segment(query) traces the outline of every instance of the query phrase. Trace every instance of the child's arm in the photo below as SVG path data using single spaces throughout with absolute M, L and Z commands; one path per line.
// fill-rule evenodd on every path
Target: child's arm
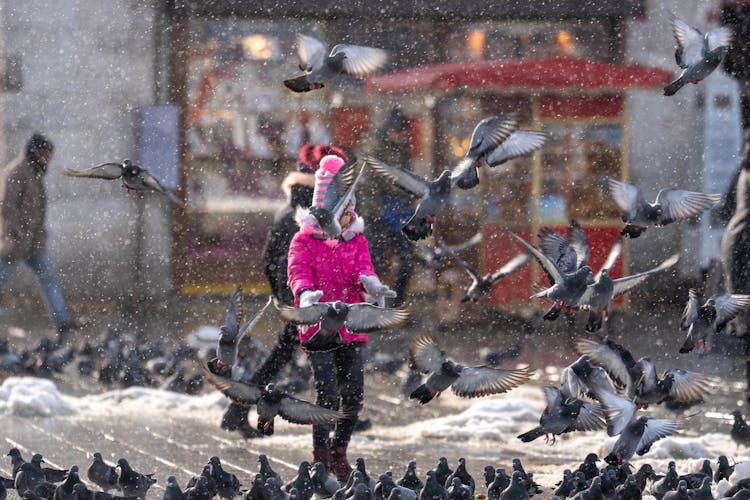
M 386 297 L 395 298 L 396 294 L 387 286 L 382 284 L 374 269 L 369 251 L 367 240 L 363 235 L 357 238 L 358 247 L 355 256 L 355 272 L 353 277 L 355 281 L 359 281 L 366 295 L 367 302 L 373 301 L 383 308 Z

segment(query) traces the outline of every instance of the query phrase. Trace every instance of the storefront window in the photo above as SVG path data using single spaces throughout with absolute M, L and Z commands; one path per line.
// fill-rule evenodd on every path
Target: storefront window
M 539 201 L 539 215 L 541 224 L 564 223 L 572 217 L 582 221 L 593 220 L 605 221 L 615 219 L 619 215 L 614 205 L 605 195 L 606 177 L 619 178 L 621 174 L 622 154 L 622 133 L 621 124 L 572 123 L 548 125 L 544 127 L 553 139 L 543 148 L 541 174 L 541 195 Z
M 448 40 L 447 51 L 449 61 L 464 61 L 518 59 L 534 59 L 556 57 L 568 57 L 595 60 L 609 60 L 611 52 L 608 47 L 609 37 L 605 25 L 595 21 L 586 22 L 576 21 L 575 22 L 549 23 L 514 22 L 502 23 L 474 23 L 461 26 L 451 34 Z

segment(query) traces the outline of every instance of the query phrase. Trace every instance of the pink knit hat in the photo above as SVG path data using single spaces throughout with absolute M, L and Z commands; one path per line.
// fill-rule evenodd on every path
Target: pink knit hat
M 315 183 L 312 207 L 322 207 L 323 201 L 326 195 L 326 192 L 333 178 L 346 162 L 343 159 L 334 155 L 329 155 L 322 158 L 319 163 L 319 168 L 315 173 Z

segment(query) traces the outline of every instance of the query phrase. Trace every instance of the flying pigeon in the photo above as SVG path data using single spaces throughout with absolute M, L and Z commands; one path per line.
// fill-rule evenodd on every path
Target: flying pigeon
M 526 252 L 518 254 L 507 263 L 495 272 L 484 276 L 480 275 L 478 271 L 453 252 L 442 240 L 438 240 L 438 244 L 445 254 L 450 256 L 468 273 L 472 280 L 461 302 L 471 301 L 476 302 L 488 296 L 495 284 L 502 279 L 516 272 L 526 265 L 532 257 Z
M 586 331 L 593 332 L 597 331 L 601 328 L 604 316 L 608 315 L 608 309 L 612 300 L 642 283 L 649 277 L 656 273 L 664 271 L 674 266 L 679 260 L 679 254 L 674 254 L 658 266 L 646 271 L 615 279 L 610 278 L 608 267 L 603 267 L 597 275 L 593 284 L 588 285 L 587 289 L 575 304 L 590 311 L 586 326 Z
M 539 250 L 515 234 L 511 233 L 537 260 L 550 278 L 551 286 L 540 292 L 535 294 L 530 298 L 545 298 L 554 302 L 554 307 L 545 315 L 545 319 L 555 319 L 561 310 L 564 311 L 575 305 L 593 281 L 593 272 L 589 266 L 585 265 L 573 272 L 564 274 L 560 271 L 552 260 Z
M 266 435 L 270 435 L 274 433 L 273 420 L 277 415 L 291 423 L 300 424 L 333 424 L 346 417 L 345 413 L 328 409 L 312 403 L 293 397 L 273 384 L 269 384 L 264 387 L 252 384 L 247 384 L 215 375 L 203 364 L 204 374 L 210 383 L 234 402 L 242 406 L 257 405 L 258 421 L 258 431 Z
M 432 225 L 449 198 L 451 189 L 457 185 L 466 189 L 467 177 L 476 176 L 476 169 L 474 165 L 485 154 L 504 141 L 516 126 L 515 118 L 499 117 L 491 117 L 481 121 L 475 128 L 470 147 L 465 157 L 453 171 L 446 169 L 435 179 L 430 181 L 412 171 L 399 166 L 391 166 L 371 156 L 364 157 L 365 162 L 378 173 L 393 183 L 420 199 L 414 213 L 402 230 L 407 237 L 414 241 L 426 238 L 432 234 Z
M 750 295 L 734 294 L 715 294 L 708 298 L 704 304 L 700 306 L 698 291 L 690 288 L 688 301 L 682 315 L 680 326 L 683 331 L 687 329 L 687 336 L 679 352 L 688 353 L 696 347 L 705 349 L 707 336 L 710 332 L 719 333 L 724 331 L 728 322 L 750 306 Z
M 477 169 L 481 167 L 483 158 L 504 144 L 506 140 L 510 137 L 517 127 L 517 119 L 513 116 L 496 116 L 483 119 L 475 126 L 471 136 L 469 148 L 464 157 L 453 170 L 453 185 L 465 190 L 475 187 L 479 182 Z
M 659 376 L 649 357 L 642 357 L 637 362 L 625 347 L 605 337 L 599 342 L 587 339 L 579 339 L 575 348 L 580 354 L 588 356 L 593 364 L 601 366 L 618 386 L 623 387 L 628 401 L 641 406 L 671 401 L 687 403 L 699 401 L 712 390 L 712 378 L 696 372 L 679 369 L 667 369 Z M 601 399 L 602 392 L 596 391 L 595 397 L 605 404 Z
M 705 193 L 674 189 L 661 189 L 653 203 L 647 202 L 640 187 L 635 185 L 609 178 L 608 183 L 609 191 L 615 203 L 622 212 L 622 219 L 626 224 L 621 233 L 625 237 L 636 238 L 646 231 L 648 225 L 663 226 L 678 221 L 700 215 L 703 211 L 716 205 L 721 199 L 722 195 L 717 193 Z
M 430 245 L 415 243 L 416 255 L 423 265 L 432 269 L 443 269 L 444 265 L 444 258 L 446 254 L 443 250 L 440 245 Z M 483 237 L 481 233 L 477 233 L 466 241 L 453 245 L 447 245 L 453 254 L 457 254 L 480 243 Z
M 264 306 L 248 321 L 240 328 L 238 320 L 237 303 L 238 298 L 241 293 L 241 289 L 237 288 L 230 298 L 225 325 L 221 327 L 217 345 L 217 357 L 215 366 L 221 376 L 231 372 L 237 361 L 239 348 L 245 335 L 254 328 L 274 299 L 270 297 Z
M 129 193 L 133 191 L 137 192 L 142 189 L 152 190 L 160 193 L 166 196 L 175 204 L 182 205 L 183 203 L 173 192 L 162 186 L 156 178 L 146 170 L 135 164 L 130 159 L 126 159 L 119 163 L 106 163 L 84 170 L 66 170 L 63 175 L 74 177 L 78 177 L 111 180 L 120 178 L 123 185 Z
M 559 271 L 565 274 L 571 274 L 589 263 L 590 249 L 585 232 L 578 222 L 572 218 L 568 230 L 568 240 L 552 229 L 547 227 L 543 227 L 539 234 L 539 250 L 553 262 Z
M 578 430 L 583 431 L 596 430 L 605 428 L 603 412 L 598 403 L 586 402 L 577 398 L 565 397 L 562 391 L 554 387 L 546 386 L 544 391 L 547 404 L 540 418 L 540 425 L 529 431 L 517 436 L 522 442 L 530 442 L 544 435 L 545 441 L 554 444 L 557 435 Z M 551 440 L 548 435 L 552 435 Z
M 607 463 L 618 465 L 631 459 L 634 454 L 642 455 L 649 451 L 652 444 L 656 441 L 671 435 L 680 430 L 680 423 L 674 420 L 666 419 L 653 419 L 646 416 L 642 416 L 626 423 L 620 431 L 618 439 L 614 444 L 610 453 L 604 459 Z M 605 411 L 608 416 L 611 409 L 602 402 Z M 618 398 L 627 403 L 631 403 L 623 399 Z
M 346 325 L 347 330 L 354 333 L 364 333 L 393 328 L 402 325 L 408 318 L 408 311 L 400 308 L 385 308 L 366 303 L 347 304 L 340 301 L 334 302 L 316 302 L 309 306 L 303 307 L 293 307 L 277 303 L 276 307 L 283 320 L 289 323 L 297 325 L 312 325 L 320 323 L 320 329 L 305 345 L 305 349 L 313 351 L 333 349 L 342 345 L 339 333 L 342 326 Z
M 536 131 L 516 130 L 511 133 L 509 137 L 484 158 L 486 162 L 492 168 L 502 165 L 508 161 L 531 153 L 541 148 L 549 141 L 550 137 L 548 133 Z
M 450 387 L 457 396 L 470 398 L 502 393 L 512 389 L 529 380 L 533 372 L 526 368 L 512 370 L 493 368 L 486 366 L 465 366 L 458 364 L 447 358 L 444 352 L 437 346 L 432 338 L 427 336 L 421 336 L 414 341 L 410 348 L 410 364 L 424 373 L 430 374 L 426 382 L 411 393 L 410 398 L 418 400 L 421 404 L 425 404 Z
M 729 28 L 722 26 L 711 30 L 704 34 L 681 19 L 674 16 L 671 23 L 673 33 L 677 44 L 675 55 L 675 60 L 682 70 L 681 75 L 664 88 L 664 95 L 669 96 L 673 95 L 688 83 L 696 84 L 711 74 L 719 65 L 728 52 L 734 34 Z
M 284 86 L 295 92 L 306 92 L 324 87 L 324 83 L 334 78 L 340 74 L 345 74 L 358 77 L 368 76 L 384 66 L 388 59 L 388 52 L 382 49 L 348 44 L 336 44 L 328 54 L 328 47 L 324 42 L 308 35 L 297 34 L 297 51 L 299 62 L 299 68 L 306 74 L 290 79 L 284 80 Z

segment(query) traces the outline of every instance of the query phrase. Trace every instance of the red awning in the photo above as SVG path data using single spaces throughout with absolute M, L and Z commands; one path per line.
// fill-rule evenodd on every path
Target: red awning
M 593 89 L 621 91 L 633 88 L 660 88 L 672 79 L 673 73 L 662 69 L 567 58 L 512 60 L 449 63 L 409 69 L 368 78 L 365 82 L 366 90 L 376 92 L 392 92 L 430 89 L 435 90 L 449 90 L 459 88 L 484 89 L 488 88 L 507 89 Z

